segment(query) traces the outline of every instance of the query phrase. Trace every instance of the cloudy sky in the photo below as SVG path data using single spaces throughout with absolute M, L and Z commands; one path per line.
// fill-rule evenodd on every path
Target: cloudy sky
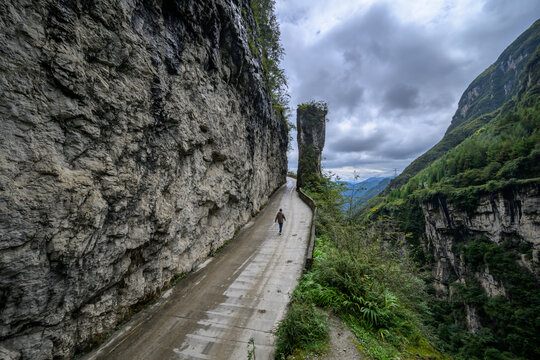
M 535 0 L 276 0 L 276 10 L 281 29 L 282 41 L 286 53 L 282 64 L 287 74 L 293 112 L 292 122 L 296 121 L 296 106 L 311 99 L 328 101 L 329 110 L 323 166 L 326 170 L 350 179 L 354 170 L 361 178 L 392 175 L 394 167 L 400 172 L 413 160 L 439 141 L 449 125 L 461 95 L 472 80 L 497 59 L 502 51 L 540 16 L 540 1 Z M 289 169 L 297 171 L 297 151 L 294 143 L 294 149 L 289 152 Z

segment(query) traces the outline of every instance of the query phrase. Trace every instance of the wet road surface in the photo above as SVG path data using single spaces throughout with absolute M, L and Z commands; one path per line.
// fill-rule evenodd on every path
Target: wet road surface
M 272 331 L 284 315 L 289 298 L 297 283 L 303 269 L 312 213 L 310 208 L 300 199 L 295 190 L 295 181 L 287 177 L 287 184 L 278 190 L 258 216 L 245 226 L 238 236 L 215 257 L 206 261 L 185 279 L 163 294 L 155 304 L 140 312 L 100 348 L 87 355 L 84 359 L 152 360 L 173 359 L 247 359 L 249 339 L 254 338 L 256 360 L 272 359 L 274 350 L 274 338 Z M 281 207 L 286 217 L 282 236 L 278 234 L 278 225 L 273 220 Z

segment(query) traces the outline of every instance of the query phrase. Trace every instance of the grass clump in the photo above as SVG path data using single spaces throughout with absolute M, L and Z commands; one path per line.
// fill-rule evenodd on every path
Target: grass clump
M 329 338 L 328 331 L 328 318 L 327 314 L 318 309 L 311 303 L 302 302 L 298 297 L 292 304 L 285 318 L 280 323 L 276 331 L 277 339 L 278 337 L 275 359 L 284 359 L 291 355 L 301 353 L 319 353 L 325 350 Z
M 341 318 L 349 327 L 357 338 L 359 349 L 367 355 L 377 359 L 414 358 L 411 354 L 421 355 L 421 359 L 440 359 L 445 358 L 433 348 L 427 339 L 431 336 L 427 327 L 423 325 L 423 317 L 427 315 L 426 295 L 424 283 L 415 271 L 413 264 L 401 254 L 400 248 L 376 237 L 374 232 L 370 235 L 359 236 L 364 242 L 353 251 L 350 242 L 347 248 L 340 248 L 326 236 L 319 237 L 313 270 L 304 276 L 295 293 L 296 297 L 307 303 L 311 303 L 330 310 Z M 370 230 L 363 231 L 369 234 Z

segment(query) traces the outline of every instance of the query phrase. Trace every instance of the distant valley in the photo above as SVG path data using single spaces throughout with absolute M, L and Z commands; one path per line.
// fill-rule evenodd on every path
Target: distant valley
M 351 202 L 351 200 L 355 208 L 363 208 L 368 201 L 381 193 L 395 176 L 389 177 L 371 177 L 362 181 L 339 181 L 344 187 L 342 195 Z

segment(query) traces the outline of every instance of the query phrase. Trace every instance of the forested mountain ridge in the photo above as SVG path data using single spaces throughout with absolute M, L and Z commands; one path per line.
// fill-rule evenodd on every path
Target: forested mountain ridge
M 458 125 L 450 134 L 465 129 L 472 133 L 408 179 L 404 185 L 392 189 L 387 197 L 371 203 L 371 207 L 365 216 L 373 218 L 381 214 L 388 215 L 396 221 L 402 230 L 414 234 L 408 242 L 418 262 L 431 271 L 431 282 L 433 325 L 441 342 L 440 348 L 460 359 L 535 359 L 540 357 L 540 322 L 537 317 L 540 312 L 539 279 L 540 267 L 540 48 L 536 37 L 536 48 L 525 64 L 521 82 L 514 97 L 494 111 L 479 114 L 476 118 Z M 504 85 L 500 82 L 494 93 L 500 93 Z
M 458 108 L 447 131 L 442 139 L 428 151 L 412 162 L 399 176 L 392 180 L 384 192 L 386 196 L 390 191 L 403 185 L 411 178 L 434 161 L 459 144 L 465 139 L 491 120 L 497 113 L 498 108 L 516 95 L 519 89 L 519 85 L 525 77 L 525 66 L 540 43 L 540 19 L 508 46 L 497 60 L 471 83 L 463 94 L 459 102 Z
M 540 91 L 539 79 L 540 67 L 540 47 L 535 53 L 527 65 L 524 81 L 517 97 L 509 101 L 494 113 L 490 113 L 491 120 L 451 150 L 409 180 L 407 184 L 398 189 L 392 190 L 388 200 L 406 197 L 414 193 L 422 199 L 426 199 L 437 193 L 443 193 L 455 200 L 467 201 L 466 194 L 483 191 L 488 192 L 497 190 L 508 184 L 526 181 L 536 181 L 540 174 L 540 103 L 538 99 Z M 465 193 L 455 194 L 455 189 L 470 189 Z
M 344 187 L 343 195 L 353 207 L 358 208 L 364 206 L 371 199 L 375 197 L 383 190 L 384 190 L 393 177 L 372 177 L 359 182 L 354 181 L 350 182 L 345 181 L 339 183 L 342 183 Z

